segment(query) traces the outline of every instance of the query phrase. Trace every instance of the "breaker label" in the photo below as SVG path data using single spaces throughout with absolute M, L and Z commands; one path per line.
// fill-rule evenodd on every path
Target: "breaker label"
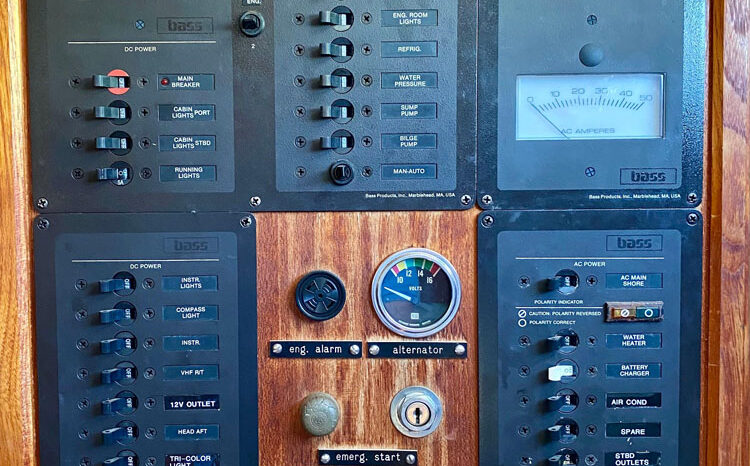
M 417 73 L 407 72 L 401 73 L 381 73 L 381 87 L 384 89 L 408 89 L 431 88 L 438 88 L 438 75 L 434 72 Z
M 170 454 L 165 456 L 165 466 L 220 466 L 219 458 L 217 454 L 210 453 L 208 454 Z
M 162 277 L 162 289 L 166 291 L 218 291 L 218 276 L 206 276 L 188 275 L 186 276 L 166 276 Z
M 164 426 L 164 438 L 168 441 L 172 440 L 185 441 L 214 440 L 219 440 L 219 425 L 215 424 L 205 424 L 195 425 L 191 424 L 189 425 L 168 425 Z
M 437 103 L 385 103 L 381 105 L 381 117 L 384 119 L 405 119 L 409 120 L 414 119 L 437 119 Z
M 161 104 L 159 107 L 159 121 L 210 121 L 215 120 L 215 105 L 209 104 Z
M 661 363 L 624 363 L 620 364 L 606 364 L 606 372 L 607 378 L 623 378 L 627 379 L 648 378 L 661 378 L 661 371 L 662 367 Z
M 218 335 L 191 335 L 179 336 L 181 335 L 167 336 L 163 336 L 163 346 L 166 351 L 215 351 L 219 349 Z
M 606 426 L 606 437 L 613 437 L 626 438 L 637 437 L 661 437 L 661 423 L 653 423 L 645 422 L 643 423 L 608 423 Z
M 381 25 L 384 27 L 409 27 L 434 26 L 438 26 L 438 10 L 434 9 L 423 9 L 415 10 L 383 10 L 381 13 Z
M 661 465 L 661 453 L 657 452 L 605 452 L 605 466 L 657 466 Z
M 606 278 L 606 287 L 609 289 L 626 289 L 639 288 L 644 289 L 659 288 L 663 288 L 663 274 L 659 273 L 643 273 L 631 272 L 629 273 L 607 273 Z
M 205 395 L 193 395 L 171 396 L 164 396 L 164 409 L 169 411 L 170 410 L 216 410 L 220 409 L 220 398 L 218 394 L 209 394 Z
M 198 181 L 216 181 L 216 165 L 160 165 L 160 182 L 172 182 L 177 181 L 181 182 Z
M 164 380 L 171 381 L 200 381 L 219 380 L 219 365 L 185 365 L 183 366 L 167 366 L 163 367 L 163 372 Z
M 662 407 L 662 393 L 608 393 L 606 399 L 608 408 L 614 409 L 627 408 L 639 408 Z
M 159 152 L 186 152 L 209 151 L 215 151 L 216 143 L 216 136 L 210 135 L 203 136 L 193 135 L 168 135 L 164 136 L 159 136 Z
M 218 320 L 218 306 L 214 305 L 167 305 L 162 308 L 163 317 L 165 321 L 214 321 Z
M 654 349 L 662 347 L 662 333 L 625 333 L 623 334 L 606 334 L 606 344 L 607 348 L 611 348 L 636 349 L 640 348 L 647 349 Z
M 160 74 L 158 77 L 159 90 L 175 90 L 198 91 L 203 91 L 214 90 L 215 84 L 215 76 L 212 74 Z

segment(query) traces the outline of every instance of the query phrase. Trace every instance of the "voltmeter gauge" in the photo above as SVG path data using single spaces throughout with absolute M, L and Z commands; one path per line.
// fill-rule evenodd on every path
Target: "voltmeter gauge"
M 516 108 L 517 116 L 516 140 L 581 140 L 604 139 L 643 139 L 662 138 L 664 134 L 664 104 L 663 99 L 664 75 L 656 73 L 618 74 L 524 75 L 517 77 L 517 97 Z
M 461 287 L 459 278 L 454 268 L 446 258 L 435 252 L 427 249 L 411 248 L 393 254 L 382 263 L 376 272 L 372 286 L 372 301 L 379 318 L 391 331 L 403 336 L 416 338 L 425 337 L 436 333 L 446 327 L 457 314 L 461 297 Z

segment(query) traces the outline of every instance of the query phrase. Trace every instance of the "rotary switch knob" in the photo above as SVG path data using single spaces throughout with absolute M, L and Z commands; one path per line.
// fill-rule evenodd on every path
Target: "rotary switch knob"
M 317 392 L 307 396 L 302 403 L 301 412 L 301 418 L 303 425 L 307 432 L 314 436 L 325 436 L 333 432 L 337 426 L 340 418 L 340 410 L 338 402 L 331 395 L 321 392 Z

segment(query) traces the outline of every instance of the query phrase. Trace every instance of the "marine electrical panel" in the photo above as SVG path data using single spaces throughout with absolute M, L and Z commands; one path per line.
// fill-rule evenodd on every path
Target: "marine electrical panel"
M 220 1 L 121 2 L 34 0 L 28 6 L 31 130 L 34 199 L 38 208 L 51 212 L 115 212 L 216 210 L 412 210 L 467 209 L 474 205 L 476 114 L 476 4 L 469 0 L 391 1 L 381 5 L 362 0 L 320 2 Z
M 701 343 L 701 257 L 702 221 L 699 212 L 686 210 L 619 211 L 487 212 L 480 217 L 478 229 L 479 265 L 480 465 L 587 465 L 622 466 L 670 464 L 698 465 Z
M 52 214 L 37 218 L 35 224 L 36 312 L 39 437 L 41 441 L 40 464 L 67 466 L 94 465 L 118 466 L 163 465 L 217 466 L 221 464 L 258 464 L 257 377 L 255 257 L 255 221 L 249 214 Z

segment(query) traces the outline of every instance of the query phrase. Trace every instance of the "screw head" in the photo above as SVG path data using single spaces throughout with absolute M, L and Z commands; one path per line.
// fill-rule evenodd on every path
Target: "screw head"
M 154 398 L 150 397 L 146 399 L 144 403 L 146 407 L 146 408 L 151 409 L 155 406 L 156 406 L 156 401 Z
M 461 197 L 461 201 L 462 205 L 468 205 L 471 203 L 472 199 L 472 198 L 470 195 L 466 194 Z
M 527 276 L 521 276 L 518 281 L 518 283 L 521 288 L 525 288 L 529 287 L 531 283 L 531 279 Z
M 80 380 L 84 380 L 88 377 L 89 373 L 89 371 L 85 368 L 80 368 L 77 372 L 77 378 Z
M 698 199 L 698 195 L 696 193 L 692 192 L 687 195 L 687 199 L 689 203 L 696 203 Z
M 487 228 L 491 227 L 494 223 L 494 219 L 491 215 L 487 215 L 482 218 L 481 222 L 483 227 Z
M 83 279 L 78 279 L 75 284 L 76 289 L 80 291 L 81 290 L 85 289 L 87 286 L 87 281 Z
M 148 427 L 145 434 L 147 438 L 152 439 L 156 437 L 157 433 L 156 429 L 152 427 Z
M 83 439 L 87 439 L 89 437 L 89 433 L 88 429 L 84 428 L 82 428 L 78 433 L 78 437 L 83 440 Z
M 373 111 L 372 107 L 368 105 L 366 105 L 362 107 L 361 112 L 363 116 L 368 117 L 372 116 L 374 112 Z
M 156 314 L 154 309 L 150 308 L 147 308 L 144 312 L 144 317 L 148 320 L 150 320 L 154 318 Z
M 598 370 L 596 366 L 591 366 L 587 368 L 587 374 L 592 377 L 597 375 L 598 371 Z
M 597 339 L 596 337 L 592 335 L 587 337 L 587 343 L 588 345 L 593 347 L 594 346 L 597 344 Z
M 45 230 L 49 228 L 50 224 L 49 220 L 45 218 L 40 218 L 37 222 L 37 228 L 40 230 Z
M 525 466 L 530 465 L 532 465 L 533 461 L 533 459 L 534 458 L 525 456 L 521 458 L 520 464 Z
M 521 426 L 519 426 L 517 430 L 519 435 L 523 437 L 525 437 L 529 435 L 530 431 L 531 430 L 529 426 L 523 425 Z
M 275 343 L 272 347 L 272 352 L 275 354 L 279 354 L 282 352 L 283 348 L 281 344 L 277 343 Z
M 694 212 L 692 212 L 687 215 L 687 223 L 690 225 L 696 225 L 698 222 L 700 218 L 698 214 Z
M 368 136 L 364 136 L 362 139 L 362 145 L 365 147 L 371 147 L 373 143 L 373 141 L 372 137 Z
M 527 407 L 530 402 L 530 398 L 526 395 L 522 395 L 519 399 L 519 405 L 522 407 Z
M 83 410 L 87 409 L 90 405 L 90 403 L 88 399 L 84 398 L 80 400 L 79 400 L 77 404 L 77 406 L 79 410 Z
M 294 79 L 294 83 L 296 87 L 302 87 L 306 83 L 306 79 L 301 75 L 296 75 Z
M 141 168 L 140 175 L 142 179 L 149 179 L 152 177 L 153 173 L 151 169 L 147 167 L 146 167 L 142 169 Z
M 147 77 L 143 76 L 139 78 L 137 82 L 140 87 L 144 87 L 148 85 L 149 81 Z
M 305 15 L 301 13 L 296 13 L 293 20 L 294 24 L 299 25 L 300 25 L 304 24 L 305 20 Z
M 598 400 L 596 396 L 594 395 L 589 395 L 586 397 L 586 401 L 589 406 L 595 406 Z
M 297 136 L 299 137 L 295 138 L 295 146 L 298 148 L 304 148 L 306 145 L 306 138 L 305 138 L 301 136 Z
M 79 462 L 79 466 L 91 466 L 91 462 L 90 458 L 86 457 L 83 457 Z
M 370 75 L 363 75 L 361 79 L 362 86 L 363 85 L 367 87 L 371 86 L 373 83 L 373 77 Z
M 152 142 L 148 137 L 144 137 L 140 139 L 139 144 L 141 148 L 145 150 L 150 148 L 152 144 Z
M 465 354 L 466 352 L 466 346 L 462 344 L 457 344 L 454 349 L 454 353 L 457 355 L 461 356 Z
M 75 149 L 80 149 L 82 146 L 83 148 L 83 141 L 82 139 L 78 137 L 73 137 L 75 138 L 72 138 L 70 143 L 71 147 Z
M 305 50 L 305 49 L 304 45 L 300 44 L 298 44 L 294 46 L 293 50 L 295 55 L 297 56 L 301 56 L 304 54 Z
M 364 44 L 361 49 L 363 54 L 363 55 L 368 56 L 372 54 L 372 50 L 373 50 L 372 46 L 369 44 Z
M 519 345 L 523 347 L 527 347 L 531 345 L 531 341 L 530 337 L 524 335 L 520 337 L 519 338 Z
M 375 356 L 379 354 L 380 350 L 379 346 L 377 345 L 370 345 L 368 350 L 369 354 Z
M 372 21 L 372 14 L 368 12 L 366 12 L 362 14 L 362 16 L 361 20 L 363 24 L 370 24 Z
M 595 435 L 597 431 L 597 429 L 596 425 L 591 424 L 586 427 L 586 433 L 591 436 Z
M 490 205 L 493 203 L 493 199 L 492 196 L 488 195 L 484 195 L 481 200 L 482 200 L 482 203 L 486 205 Z
M 258 207 L 262 202 L 261 198 L 257 196 L 255 196 L 251 198 L 250 201 L 251 206 L 256 207 Z
M 361 350 L 360 349 L 359 345 L 354 344 L 350 346 L 349 350 L 350 354 L 354 355 L 355 356 L 359 355 Z
M 530 373 L 530 369 L 529 367 L 524 365 L 519 368 L 519 375 L 523 376 L 524 377 L 528 376 Z
M 597 16 L 592 14 L 587 17 L 587 22 L 589 25 L 593 25 L 597 24 L 598 20 Z
M 592 275 L 591 275 L 586 278 L 586 283 L 590 286 L 594 286 L 598 283 L 598 279 L 596 276 Z
M 322 454 L 320 458 L 320 462 L 324 464 L 328 464 L 330 462 L 331 458 L 329 454 Z
M 146 117 L 150 115 L 150 109 L 147 107 L 141 107 L 138 112 L 139 116 L 144 117 Z
M 302 178 L 306 175 L 306 171 L 305 167 L 299 166 L 295 169 L 295 176 L 298 178 Z
M 244 228 L 247 228 L 251 226 L 252 224 L 252 217 L 246 216 L 247 217 L 243 217 L 240 221 L 240 225 Z
M 587 455 L 585 458 L 585 462 L 587 466 L 593 466 L 597 464 L 598 462 L 598 460 L 596 456 L 592 455 Z
M 592 177 L 596 175 L 596 169 L 593 167 L 587 167 L 584 172 L 587 177 Z
M 155 285 L 155 283 L 154 279 L 150 278 L 145 278 L 143 281 L 143 285 L 142 285 L 144 289 L 153 289 Z
M 367 177 L 368 177 L 372 176 L 373 172 L 373 171 L 372 167 L 366 166 L 362 168 L 362 176 Z
M 141 30 L 145 28 L 145 21 L 138 19 L 140 20 L 136 20 L 134 25 L 137 30 Z
M 76 320 L 81 321 L 86 319 L 88 315 L 88 313 L 86 309 L 80 308 L 82 309 L 77 310 L 75 314 L 75 316 Z
M 79 119 L 82 115 L 82 110 L 78 107 L 72 107 L 69 113 L 72 119 Z
M 407 464 L 411 465 L 416 463 L 417 459 L 415 455 L 413 454 L 409 454 L 406 456 L 406 460 Z
M 81 78 L 78 76 L 72 76 L 69 80 L 69 86 L 75 88 L 81 85 Z
M 297 106 L 294 111 L 295 116 L 299 117 L 300 118 L 305 116 L 306 112 L 306 111 L 305 107 L 301 106 Z
M 75 168 L 71 171 L 71 175 L 74 179 L 79 180 L 83 178 L 85 174 L 84 170 L 81 168 Z
M 82 350 L 88 348 L 89 344 L 88 340 L 84 339 L 79 339 L 76 345 L 77 349 Z
M 153 338 L 150 337 L 145 339 L 143 345 L 145 349 L 151 349 L 155 346 L 155 342 L 156 343 L 154 338 Z
M 144 377 L 147 379 L 153 379 L 156 373 L 155 369 L 153 368 L 147 368 L 144 372 Z
M 42 197 L 37 200 L 37 207 L 41 209 L 47 208 L 49 203 L 47 199 L 43 197 Z
M 148 457 L 146 462 L 147 464 L 147 466 L 155 466 L 156 464 L 156 458 L 154 457 Z

